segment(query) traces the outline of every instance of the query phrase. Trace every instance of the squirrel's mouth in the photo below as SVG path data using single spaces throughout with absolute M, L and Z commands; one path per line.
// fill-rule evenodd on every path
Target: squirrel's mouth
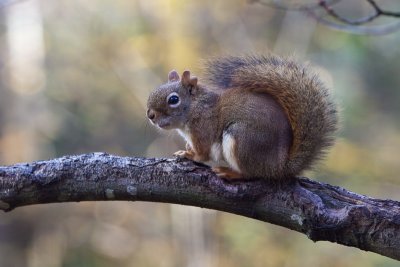
M 153 120 L 155 119 L 149 119 L 149 120 L 153 125 L 157 126 L 162 129 L 166 129 L 170 127 L 170 123 L 169 122 L 157 121 Z
M 171 127 L 169 126 L 172 125 L 168 122 L 164 122 L 160 121 L 162 122 L 157 122 L 156 124 L 159 128 L 163 129 L 167 129 Z

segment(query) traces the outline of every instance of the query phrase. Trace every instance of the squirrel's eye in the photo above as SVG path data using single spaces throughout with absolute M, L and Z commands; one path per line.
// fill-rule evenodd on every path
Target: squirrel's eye
M 172 93 L 167 97 L 167 101 L 169 106 L 174 108 L 175 107 L 179 106 L 180 102 L 180 99 L 177 93 L 174 92 Z

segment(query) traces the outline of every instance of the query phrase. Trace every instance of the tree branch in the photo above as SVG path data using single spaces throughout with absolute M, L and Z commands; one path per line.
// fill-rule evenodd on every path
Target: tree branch
M 374 252 L 400 260 L 400 202 L 375 199 L 353 193 L 341 188 L 303 178 L 296 178 L 285 183 L 279 183 L 263 180 L 227 182 L 217 177 L 207 166 L 187 160 L 173 159 L 154 159 L 121 157 L 100 153 L 94 153 L 77 156 L 68 156 L 51 160 L 10 166 L 0 167 L 0 209 L 7 211 L 26 205 L 59 202 L 111 200 L 146 201 L 172 203 L 195 206 L 229 212 L 282 226 L 305 234 L 313 241 L 325 240 Z
M 371 22 L 383 17 L 387 17 L 395 19 L 400 18 L 400 12 L 392 11 L 387 10 L 379 6 L 375 0 L 363 0 L 370 6 L 372 13 L 366 16 L 355 19 L 348 18 L 340 14 L 335 10 L 334 6 L 343 1 L 341 0 L 319 0 L 309 3 L 306 1 L 293 1 L 295 2 L 275 0 L 274 1 L 256 0 L 249 0 L 250 3 L 257 3 L 285 10 L 295 10 L 304 12 L 322 24 L 337 30 L 345 31 L 357 34 L 361 34 L 382 35 L 394 32 L 400 30 L 400 23 L 387 23 L 379 25 L 367 25 Z M 325 11 L 321 14 L 320 10 Z

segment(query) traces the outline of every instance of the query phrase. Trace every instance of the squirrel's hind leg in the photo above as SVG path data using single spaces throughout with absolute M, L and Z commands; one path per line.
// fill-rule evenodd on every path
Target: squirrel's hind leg
M 222 167 L 224 166 L 216 167 L 211 168 L 219 177 L 227 180 L 231 180 L 242 179 L 243 176 L 239 168 L 236 156 L 236 142 L 232 135 L 224 131 L 221 146 L 218 146 L 223 150 L 221 151 L 225 161 L 229 164 L 229 167 Z
M 221 178 L 229 180 L 242 179 L 242 174 L 236 171 L 235 171 L 228 167 L 224 167 L 222 166 L 220 167 L 213 167 L 212 170 Z
M 245 123 L 233 123 L 223 133 L 222 146 L 224 159 L 234 171 L 241 173 L 243 178 L 251 179 L 258 178 L 273 178 L 278 177 L 281 172 L 281 166 L 284 166 L 290 145 L 290 137 L 286 132 L 275 125 L 264 124 L 252 125 Z

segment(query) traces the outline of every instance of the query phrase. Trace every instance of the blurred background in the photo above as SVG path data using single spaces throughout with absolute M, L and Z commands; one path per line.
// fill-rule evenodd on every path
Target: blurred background
M 64 155 L 101 151 L 121 155 L 155 157 L 169 156 L 184 145 L 174 133 L 158 133 L 145 119 L 145 105 L 149 91 L 166 80 L 168 71 L 174 68 L 180 72 L 188 68 L 201 79 L 201 59 L 220 54 L 264 53 L 270 51 L 283 55 L 294 55 L 301 60 L 311 62 L 340 104 L 342 121 L 338 141 L 327 157 L 309 177 L 378 198 L 400 200 L 400 157 L 400 31 L 384 36 L 355 35 L 330 29 L 299 12 L 282 10 L 238 0 L 187 1 L 179 0 L 31 0 L 10 2 L 2 0 L 0 4 L 0 165 L 47 159 Z M 314 243 L 301 234 L 276 226 L 234 215 L 197 208 L 155 203 L 103 202 L 84 202 L 23 207 L 9 213 L 0 213 L 0 266 L 58 267 L 87 266 L 187 266 L 191 267 L 264 266 L 381 266 L 399 266 L 396 261 L 371 253 L 326 242 Z M 350 18 L 369 13 L 369 9 L 359 1 L 345 1 L 340 11 Z M 387 9 L 400 12 L 400 2 L 394 1 L 377 1 Z

